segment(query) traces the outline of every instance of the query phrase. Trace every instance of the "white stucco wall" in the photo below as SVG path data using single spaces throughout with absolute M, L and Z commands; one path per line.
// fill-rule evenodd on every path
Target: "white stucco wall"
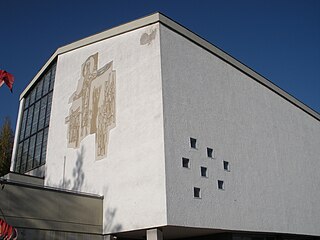
M 165 171 L 163 133 L 162 88 L 161 84 L 159 24 L 152 25 L 132 31 L 62 54 L 58 58 L 48 142 L 45 185 L 54 186 L 86 192 L 104 195 L 104 233 L 116 232 L 162 225 L 166 223 Z M 110 131 L 107 157 L 101 160 L 95 160 L 95 135 L 90 135 L 83 139 L 79 149 L 67 148 L 67 125 L 64 120 L 69 114 L 69 98 L 76 89 L 80 76 L 81 66 L 89 56 L 98 52 L 99 56 L 98 69 L 113 60 L 113 68 L 116 72 L 116 127 Z M 144 41 L 144 45 L 140 45 L 140 39 L 143 33 L 149 34 L 155 31 L 155 38 L 149 42 Z M 64 159 L 66 159 L 65 172 L 64 168 Z M 63 171 L 65 175 L 65 181 L 63 181 Z
M 320 163 L 320 124 L 317 120 L 217 57 L 165 27 L 160 25 L 161 45 L 161 61 L 163 88 L 167 201 L 168 225 L 248 231 L 294 233 L 302 234 L 320 235 L 320 179 L 319 175 Z M 189 158 L 191 162 L 191 169 L 181 168 L 181 157 Z M 202 198 L 197 200 L 193 196 L 193 187 L 200 187 Z M 215 149 L 215 159 L 207 158 L 206 147 Z M 208 167 L 208 178 L 200 177 L 200 166 Z M 197 138 L 197 149 L 190 149 L 189 137 Z M 224 180 L 225 190 L 218 190 L 216 180 Z M 224 171 L 223 160 L 230 162 L 230 172 Z

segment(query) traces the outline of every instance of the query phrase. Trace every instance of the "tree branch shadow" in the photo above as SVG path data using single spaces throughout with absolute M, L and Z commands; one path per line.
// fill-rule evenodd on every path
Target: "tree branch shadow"
M 59 188 L 71 191 L 79 192 L 82 191 L 83 186 L 85 182 L 85 173 L 83 169 L 85 149 L 82 145 L 79 151 L 78 149 L 74 167 L 72 169 L 72 178 L 65 177 L 70 175 L 67 168 L 64 169 L 65 172 L 63 177 L 59 183 L 56 187 Z M 102 231 L 101 234 L 115 234 L 122 230 L 123 226 L 120 224 L 115 222 L 115 217 L 117 213 L 117 208 L 111 207 L 108 203 L 107 197 L 108 193 L 108 187 L 105 187 L 101 190 L 104 197 L 104 204 L 102 217 L 103 219 Z M 48 180 L 46 185 L 50 186 L 50 180 Z
M 62 180 L 59 183 L 57 187 L 60 188 L 65 189 L 69 189 L 73 191 L 78 191 L 80 192 L 84 183 L 85 175 L 83 168 L 84 151 L 84 147 L 82 145 L 79 152 L 78 150 L 77 153 L 77 158 L 75 164 L 75 165 L 72 171 L 72 175 L 73 179 L 68 179 L 65 177 L 65 173 L 66 169 L 65 170 L 66 159 L 64 159 L 64 163 L 63 176 Z M 50 187 L 50 182 L 48 179 L 48 184 Z
M 117 212 L 117 210 L 116 208 L 108 207 L 108 205 L 107 205 L 105 210 L 104 211 L 104 222 L 103 233 L 105 234 L 112 233 L 116 233 L 122 230 L 122 225 L 118 223 L 115 223 L 114 219 Z M 107 198 L 108 188 L 106 187 L 105 186 L 103 190 L 104 194 L 104 198 L 106 199 Z
M 82 186 L 83 186 L 84 180 L 85 175 L 83 169 L 82 170 L 83 165 L 83 161 L 84 149 L 82 145 L 80 151 L 80 152 L 81 153 L 77 152 L 77 158 L 75 166 L 73 169 L 73 173 L 72 174 L 74 179 L 73 184 L 72 190 L 81 190 Z

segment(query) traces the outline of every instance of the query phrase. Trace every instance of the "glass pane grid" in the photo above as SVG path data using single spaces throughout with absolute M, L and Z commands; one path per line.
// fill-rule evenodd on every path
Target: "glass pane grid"
M 45 163 L 47 143 L 49 124 L 51 109 L 53 88 L 56 65 L 53 65 L 39 81 L 36 85 L 25 97 L 25 102 L 23 108 L 24 109 L 19 134 L 19 143 L 14 168 L 16 172 L 23 173 L 41 165 Z

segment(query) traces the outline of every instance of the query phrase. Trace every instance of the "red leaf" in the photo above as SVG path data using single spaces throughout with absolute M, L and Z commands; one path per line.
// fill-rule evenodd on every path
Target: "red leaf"
M 12 93 L 12 89 L 14 81 L 14 77 L 13 75 L 9 73 L 4 70 L 0 70 L 0 87 L 4 84 L 2 83 L 6 83 L 6 84 L 9 88 Z

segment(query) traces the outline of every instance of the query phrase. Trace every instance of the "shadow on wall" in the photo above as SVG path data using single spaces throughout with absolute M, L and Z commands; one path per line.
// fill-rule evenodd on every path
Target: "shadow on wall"
M 73 184 L 72 190 L 79 191 L 80 191 L 82 186 L 84 182 L 84 172 L 82 168 L 83 166 L 83 161 L 84 149 L 82 145 L 81 147 L 80 152 L 81 153 L 77 152 L 77 158 L 75 166 L 73 169 L 73 173 L 72 174 L 74 179 Z
M 82 145 L 80 149 L 77 152 L 77 158 L 74 166 L 72 170 L 72 179 L 68 179 L 64 176 L 70 176 L 64 166 L 63 178 L 56 187 L 63 189 L 68 189 L 73 191 L 80 192 L 82 189 L 85 179 L 85 174 L 83 168 L 85 149 Z M 104 219 L 103 224 L 103 233 L 115 233 L 115 234 L 123 229 L 122 225 L 118 223 L 115 223 L 115 217 L 117 212 L 117 208 L 111 207 L 108 203 L 108 187 L 104 187 L 102 193 L 104 196 L 104 207 L 103 209 L 104 213 L 103 215 Z M 53 186 L 50 183 L 50 179 L 48 179 L 47 184 L 49 186 Z M 64 161 L 64 165 L 66 164 Z M 66 161 L 66 159 L 63 160 Z
M 118 223 L 115 223 L 114 221 L 117 210 L 116 208 L 111 208 L 113 207 L 108 206 L 108 200 L 104 209 L 104 223 L 103 232 L 104 234 L 109 233 L 116 233 L 122 230 L 122 225 Z M 104 195 L 104 199 L 107 199 L 108 189 L 107 187 L 104 187 L 103 191 Z
M 84 149 L 82 145 L 80 151 L 77 151 L 77 158 L 75 164 L 72 171 L 72 175 L 73 179 L 67 179 L 65 176 L 67 172 L 66 167 L 66 159 L 64 159 L 63 166 L 63 176 L 62 180 L 58 184 L 57 188 L 68 189 L 75 191 L 81 191 L 81 189 L 83 185 L 85 177 L 85 174 L 83 170 Z M 50 184 L 50 179 L 48 179 L 47 184 L 48 186 L 52 186 L 52 184 Z
M 41 178 L 44 178 L 45 176 L 46 170 L 46 166 L 45 164 L 41 166 L 29 171 L 23 174 L 33 176 Z
M 83 146 L 81 146 L 80 150 L 77 151 L 77 158 L 75 164 L 75 165 L 72 170 L 72 179 L 66 179 L 65 175 L 70 175 L 65 172 L 64 173 L 64 175 L 63 180 L 61 180 L 58 187 L 61 188 L 66 189 L 70 189 L 74 191 L 81 191 L 85 178 L 85 174 L 83 170 L 83 165 L 85 150 Z M 115 223 L 115 218 L 117 211 L 117 209 L 109 206 L 108 201 L 108 187 L 104 187 L 103 190 L 104 199 L 106 199 L 106 206 L 104 206 L 104 218 L 103 233 L 116 233 L 122 230 L 122 225 L 118 223 Z

